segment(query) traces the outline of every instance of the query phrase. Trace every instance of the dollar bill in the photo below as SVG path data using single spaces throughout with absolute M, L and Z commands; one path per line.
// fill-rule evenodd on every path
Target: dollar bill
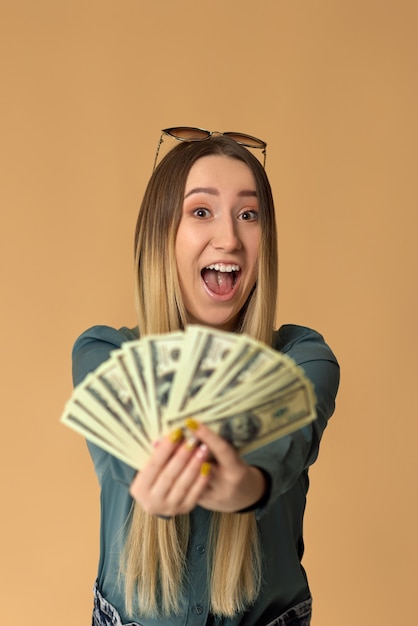
M 205 385 L 201 395 L 206 400 L 212 397 L 218 399 L 227 392 L 230 393 L 233 388 L 240 386 L 250 381 L 254 387 L 257 383 L 258 379 L 263 377 L 265 373 L 272 365 L 276 365 L 280 358 L 279 353 L 260 342 L 246 335 L 236 334 L 236 347 L 233 353 L 231 353 L 225 367 L 218 367 L 209 381 Z M 208 331 L 209 335 L 213 331 Z
M 152 417 L 151 401 L 148 391 L 146 360 L 147 355 L 144 340 L 134 340 L 123 344 L 121 349 L 112 353 L 111 359 L 117 361 L 119 367 L 123 369 L 126 374 L 127 378 L 132 389 L 132 399 L 141 418 L 142 424 L 148 435 L 148 439 L 151 441 L 155 440 L 156 430 Z
M 106 421 L 109 428 L 113 428 L 116 436 L 130 435 L 142 448 L 150 452 L 152 448 L 152 443 L 148 434 L 148 427 L 145 426 L 132 401 L 133 395 L 128 396 L 129 391 L 124 380 L 123 372 L 112 357 L 104 363 L 94 372 L 89 374 L 86 378 L 74 391 L 74 398 L 82 405 L 96 414 L 99 419 Z
M 171 388 L 176 374 L 178 370 L 184 339 L 184 334 L 181 330 L 169 334 L 144 337 L 144 351 L 145 355 L 144 364 L 145 367 L 144 372 L 147 382 L 147 390 L 150 403 L 151 416 L 153 420 L 155 438 L 158 438 L 164 432 L 163 417 L 165 409 L 169 402 Z
M 115 404 L 122 413 L 124 422 L 129 425 L 129 429 L 140 442 L 143 447 L 149 451 L 152 449 L 152 443 L 148 434 L 149 429 L 145 422 L 144 415 L 145 411 L 128 371 L 124 363 L 125 353 L 121 350 L 117 353 L 113 353 L 112 358 L 105 362 L 95 371 L 95 377 L 100 384 L 99 389 L 104 397 L 109 400 L 109 396 L 113 399 Z
M 285 385 L 289 378 L 294 378 L 293 365 L 276 351 L 270 350 L 265 346 L 251 340 L 243 340 L 240 343 L 239 347 L 234 353 L 227 368 L 223 368 L 216 372 L 209 384 L 205 386 L 196 401 L 187 405 L 187 411 L 200 411 L 215 406 L 221 406 L 226 402 L 240 404 L 253 401 L 258 395 L 264 395 Z
M 206 388 L 212 376 L 216 375 L 217 369 L 227 370 L 231 361 L 232 354 L 239 342 L 239 335 L 212 330 L 196 325 L 192 325 L 187 328 L 184 338 L 184 346 L 178 370 L 181 374 L 174 379 L 170 396 L 167 406 L 167 414 L 171 415 L 180 413 L 187 408 L 193 412 L 193 406 L 199 406 L 200 392 Z
M 301 384 L 308 385 L 310 381 L 305 381 L 303 373 L 300 369 L 295 367 L 290 361 L 283 359 L 265 373 L 264 377 L 254 384 L 252 380 L 247 379 L 245 384 L 238 385 L 235 379 L 231 381 L 231 387 L 225 388 L 216 403 L 206 407 L 203 409 L 209 414 L 216 413 L 220 415 L 229 415 L 230 411 L 244 410 L 264 403 L 266 399 L 277 399 Z
M 91 411 L 76 401 L 70 401 L 61 417 L 61 422 L 80 434 L 87 440 L 98 446 L 121 460 L 125 463 L 137 469 L 146 461 L 145 452 L 139 447 L 135 446 L 134 439 L 130 438 L 124 439 L 115 436 L 114 430 L 110 428 L 110 420 L 104 423 L 97 419 L 97 414 Z
M 250 410 L 235 412 L 226 417 L 220 417 L 215 420 L 210 420 L 208 427 L 233 445 L 241 454 L 245 454 L 253 450 L 263 446 L 308 424 L 314 420 L 316 416 L 314 398 L 304 384 L 285 394 L 279 399 L 267 400 L 261 405 Z
M 184 331 L 144 337 L 138 340 L 127 342 L 74 389 L 72 397 L 65 407 L 61 421 L 94 443 L 138 470 L 142 469 L 153 449 L 152 442 L 164 435 L 170 429 L 184 426 L 184 417 L 196 417 L 234 445 L 242 454 L 262 446 L 311 422 L 316 417 L 315 410 L 316 399 L 312 385 L 303 372 L 289 357 L 245 335 L 225 332 L 193 324 Z
M 113 432 L 117 436 L 124 440 L 132 436 L 134 430 L 129 422 L 126 421 L 126 417 L 121 409 L 96 377 L 95 373 L 91 373 L 86 378 L 76 389 L 74 393 L 74 401 L 96 416 L 97 420 L 106 425 L 109 431 Z
M 188 369 L 185 380 L 202 382 L 197 393 L 189 394 L 187 384 L 183 392 L 184 397 L 181 403 L 170 405 L 166 418 L 169 427 L 178 426 L 183 418 L 193 415 L 197 415 L 207 411 L 211 415 L 221 415 L 226 408 L 232 406 L 236 409 L 246 410 L 261 398 L 275 394 L 300 381 L 304 374 L 288 357 L 244 335 L 235 335 L 234 343 L 225 359 L 213 364 L 214 359 L 206 357 L 207 353 L 218 339 L 212 330 L 205 329 L 206 341 L 200 344 L 200 350 L 196 351 L 197 356 Z M 221 341 L 225 333 L 219 333 Z M 201 366 L 208 361 L 209 366 Z

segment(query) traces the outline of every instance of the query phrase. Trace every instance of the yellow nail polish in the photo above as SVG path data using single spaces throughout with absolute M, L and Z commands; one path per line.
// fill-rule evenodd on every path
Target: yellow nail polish
M 192 430 L 196 430 L 199 428 L 199 424 L 198 423 L 195 419 L 191 418 L 187 418 L 185 421 L 185 424 L 188 429 Z
M 202 476 L 207 476 L 209 473 L 211 468 L 211 464 L 208 462 L 204 462 L 201 467 L 200 472 Z
M 183 432 L 181 428 L 176 428 L 178 429 L 173 430 L 168 436 L 171 442 L 176 443 L 182 440 L 183 438 Z

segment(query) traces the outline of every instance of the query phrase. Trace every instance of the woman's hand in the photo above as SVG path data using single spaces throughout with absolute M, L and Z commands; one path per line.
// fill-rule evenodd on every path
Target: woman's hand
M 194 439 L 184 440 L 182 429 L 177 429 L 156 443 L 154 452 L 144 469 L 136 475 L 130 486 L 130 493 L 146 512 L 156 515 L 169 517 L 179 514 L 187 513 L 195 507 L 208 485 L 211 466 L 207 461 L 209 455 L 207 446 L 199 443 Z
M 251 506 L 260 500 L 266 491 L 266 481 L 262 472 L 257 468 L 249 465 L 240 457 L 232 446 L 224 439 L 218 436 L 204 425 L 197 424 L 197 429 L 193 431 L 198 440 L 207 446 L 211 454 L 211 467 L 208 484 L 198 500 L 199 505 L 210 510 L 222 512 L 236 512 Z
M 137 474 L 130 487 L 130 492 L 133 498 L 138 501 L 144 510 L 151 514 L 166 516 L 171 516 L 191 511 L 197 504 L 209 510 L 224 512 L 235 512 L 252 505 L 262 497 L 266 488 L 264 476 L 260 470 L 245 463 L 228 443 L 205 426 L 189 420 L 188 424 L 197 441 L 183 440 L 181 430 L 175 431 L 160 441 L 145 468 Z

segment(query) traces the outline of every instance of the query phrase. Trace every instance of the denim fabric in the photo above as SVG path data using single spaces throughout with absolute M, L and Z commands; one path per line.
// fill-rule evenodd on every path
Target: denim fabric
M 101 595 L 96 584 L 94 585 L 94 605 L 92 622 L 92 626 L 142 626 L 137 622 L 131 622 L 128 624 L 123 625 L 119 614 L 115 608 Z
M 94 608 L 93 613 L 92 626 L 142 626 L 137 622 L 133 622 L 123 625 L 118 612 L 108 601 L 103 598 L 98 589 L 96 584 L 94 588 Z M 277 618 L 265 626 L 310 626 L 311 622 L 312 606 L 312 600 L 310 599 L 293 607 Z
M 312 613 L 312 599 L 309 599 L 293 607 L 270 623 L 265 626 L 310 626 Z

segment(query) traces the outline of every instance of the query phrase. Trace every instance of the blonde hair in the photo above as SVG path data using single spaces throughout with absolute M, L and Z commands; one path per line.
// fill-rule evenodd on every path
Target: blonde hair
M 198 159 L 208 155 L 222 155 L 237 159 L 248 165 L 254 175 L 260 207 L 259 220 L 261 233 L 257 280 L 239 319 L 236 330 L 250 335 L 271 345 L 276 309 L 278 263 L 277 258 L 277 236 L 273 200 L 268 179 L 260 163 L 250 152 L 227 137 L 216 136 L 201 142 L 181 143 L 166 155 L 154 172 L 147 187 L 139 213 L 135 235 L 136 301 L 139 328 L 141 335 L 174 331 L 186 327 L 187 320 L 176 269 L 175 250 L 176 234 L 181 217 L 185 185 L 189 171 Z M 166 616 L 180 612 L 180 597 L 186 574 L 186 556 L 190 528 L 189 515 L 180 515 L 170 520 L 162 520 L 143 511 L 139 504 L 134 502 L 121 561 L 121 569 L 127 614 L 133 615 L 137 607 L 143 615 Z M 208 571 L 210 605 L 212 614 L 230 617 L 243 610 L 255 601 L 260 591 L 261 581 L 261 562 L 257 527 L 254 512 L 241 514 L 229 513 L 213 513 L 210 525 Z

